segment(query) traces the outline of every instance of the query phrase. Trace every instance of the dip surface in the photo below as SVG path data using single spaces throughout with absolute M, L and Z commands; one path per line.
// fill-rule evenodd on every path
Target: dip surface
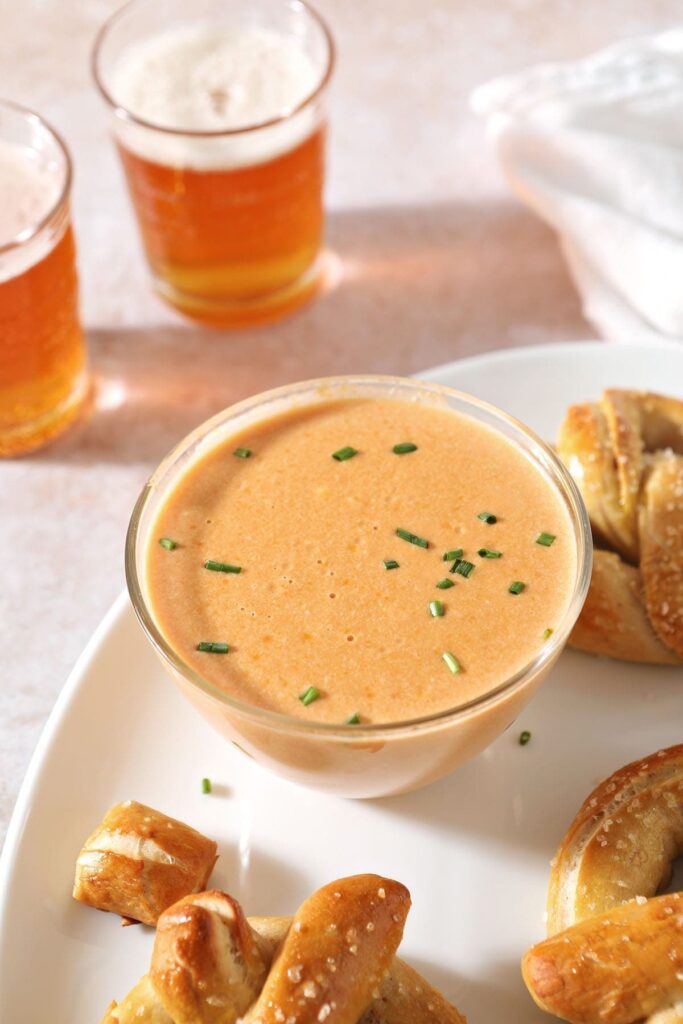
M 576 560 L 573 526 L 561 497 L 534 464 L 501 435 L 471 419 L 441 407 L 398 399 L 347 399 L 310 406 L 264 422 L 228 439 L 191 466 L 162 505 L 149 540 L 146 586 L 153 616 L 173 649 L 203 677 L 244 702 L 304 719 L 342 723 L 356 714 L 362 723 L 399 721 L 446 710 L 493 689 L 534 657 L 563 617 L 571 596 Z M 456 560 L 442 557 L 462 547 L 467 575 L 451 571 Z M 227 654 L 197 651 L 200 642 L 229 644 Z M 429 542 L 427 549 L 396 536 L 397 527 Z M 207 560 L 242 568 L 240 572 L 213 571 L 204 567 Z M 331 455 L 348 446 L 359 452 L 341 462 Z M 311 686 L 321 694 L 306 706 L 300 698 Z M 395 455 L 393 446 L 409 441 L 417 450 Z M 461 670 L 453 673 L 442 656 L 454 655 Z M 429 604 L 440 600 L 444 615 L 432 615 Z M 541 533 L 555 537 L 549 546 L 536 542 Z M 491 525 L 477 517 L 486 511 L 497 518 Z M 246 459 L 233 454 L 238 447 L 252 452 Z M 508 592 L 514 582 L 525 583 L 520 593 Z M 157 543 L 161 537 L 177 543 L 170 549 Z M 446 578 L 454 585 L 441 590 L 435 585 Z M 502 557 L 478 555 L 484 548 Z

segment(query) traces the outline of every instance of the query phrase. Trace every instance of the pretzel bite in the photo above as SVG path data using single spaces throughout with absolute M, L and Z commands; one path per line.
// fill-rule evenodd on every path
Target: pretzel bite
M 548 895 L 548 930 L 551 935 L 592 915 L 608 911 L 637 896 L 652 897 L 670 875 L 673 860 L 683 852 L 683 745 L 676 745 L 621 768 L 596 788 L 585 801 L 561 843 L 552 866 Z
M 634 1024 L 654 1014 L 670 1011 L 683 1000 L 683 893 L 674 893 L 647 900 L 634 901 L 583 921 L 531 948 L 522 960 L 522 972 L 528 989 L 539 1007 L 573 1024 Z
M 252 1004 L 263 986 L 269 962 L 257 934 L 248 923 L 238 902 L 223 892 L 215 890 L 185 897 L 161 914 L 158 923 L 151 964 L 150 977 L 163 1006 L 176 1024 L 233 1024 Z
M 73 894 L 74 898 L 97 909 L 120 914 L 127 921 L 137 921 L 150 925 L 155 925 L 160 913 L 181 897 L 204 888 L 217 858 L 217 844 L 181 822 L 134 801 L 127 801 L 111 808 L 95 831 L 89 836 L 77 859 Z
M 367 874 L 341 879 L 321 888 L 301 905 L 275 959 L 260 995 L 245 1017 L 245 1024 L 280 1024 L 290 1018 L 298 1024 L 320 1024 L 333 1014 L 330 1024 L 357 1024 L 384 980 L 402 937 L 405 920 L 410 907 L 410 897 L 406 888 L 398 882 L 375 875 Z
M 466 1018 L 452 1005 L 421 975 L 398 957 L 394 957 L 386 977 L 375 994 L 369 1008 L 359 1019 L 358 1024 L 466 1024 Z M 284 939 L 291 925 L 291 918 L 249 917 L 249 922 L 272 951 Z M 334 1017 L 329 1020 L 334 1023 Z

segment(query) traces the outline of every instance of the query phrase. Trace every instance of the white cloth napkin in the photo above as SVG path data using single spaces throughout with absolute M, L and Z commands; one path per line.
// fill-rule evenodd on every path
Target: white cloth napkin
M 471 95 L 472 109 L 488 118 L 489 129 L 505 173 L 518 196 L 559 232 L 569 267 L 583 299 L 584 312 L 606 338 L 619 342 L 683 341 L 683 26 L 656 36 L 622 42 L 576 63 L 546 64 L 484 84 Z

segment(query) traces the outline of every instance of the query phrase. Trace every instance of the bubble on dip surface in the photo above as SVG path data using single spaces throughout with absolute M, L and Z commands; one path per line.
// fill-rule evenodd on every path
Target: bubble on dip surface
M 314 405 L 267 421 L 230 438 L 191 466 L 160 509 L 148 546 L 146 584 L 153 615 L 172 648 L 203 677 L 243 702 L 309 720 L 344 722 L 354 715 L 366 723 L 398 721 L 446 710 L 490 691 L 534 658 L 565 613 L 572 593 L 576 558 L 573 526 L 561 496 L 530 460 L 501 435 L 470 418 L 439 407 L 396 399 L 350 399 Z M 201 643 L 229 644 L 229 651 L 196 650 Z M 413 536 L 415 542 L 397 535 L 397 529 Z M 223 568 L 204 568 L 208 560 Z

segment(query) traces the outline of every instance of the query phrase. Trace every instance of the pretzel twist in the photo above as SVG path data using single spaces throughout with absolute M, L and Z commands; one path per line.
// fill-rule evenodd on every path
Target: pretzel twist
M 214 891 L 186 896 L 159 918 L 150 971 L 119 1005 L 110 1006 L 102 1024 L 299 1024 L 448 1024 L 466 1024 L 465 1018 L 412 969 L 395 957 L 411 901 L 407 890 L 400 883 L 374 875 L 359 875 L 337 881 L 319 890 L 303 903 L 294 918 L 245 918 L 238 903 L 225 893 Z
M 588 509 L 597 545 L 590 591 L 569 642 L 579 649 L 626 660 L 660 664 L 676 664 L 683 660 L 683 401 L 650 393 L 614 389 L 605 391 L 600 401 L 571 406 L 559 431 L 558 450 L 580 488 Z
M 553 863 L 548 894 L 548 938 L 530 949 L 522 960 L 523 977 L 534 1000 L 542 1008 L 576 1024 L 629 1024 L 649 1018 L 649 1024 L 679 1024 L 683 1019 L 683 893 L 655 896 L 659 888 L 669 880 L 674 859 L 683 854 L 683 745 L 677 745 L 625 766 L 599 785 L 584 802 L 561 843 Z

